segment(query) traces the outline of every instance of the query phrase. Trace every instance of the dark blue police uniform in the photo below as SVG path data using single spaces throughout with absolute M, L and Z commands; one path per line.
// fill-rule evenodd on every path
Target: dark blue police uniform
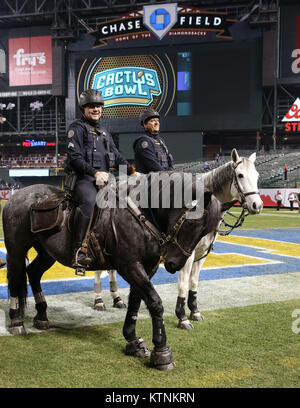
M 131 169 L 129 164 L 121 155 L 117 149 L 110 134 L 100 123 L 91 123 L 83 115 L 80 120 L 75 120 L 70 126 L 67 135 L 67 163 L 75 172 L 77 176 L 74 192 L 74 198 L 85 216 L 90 217 L 92 213 L 95 204 L 97 192 L 99 191 L 95 183 L 94 174 L 98 171 L 108 172 L 112 168 L 116 168 L 120 165 L 126 165 L 128 174 L 131 174 Z
M 135 163 L 136 171 L 147 174 L 152 171 L 160 171 L 173 170 L 173 165 L 174 163 L 172 155 L 169 153 L 167 148 L 162 138 L 158 135 L 154 135 L 147 131 L 145 133 L 135 140 L 133 145 L 135 156 Z

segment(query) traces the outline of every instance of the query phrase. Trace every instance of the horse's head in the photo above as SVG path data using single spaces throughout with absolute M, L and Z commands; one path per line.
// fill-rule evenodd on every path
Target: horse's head
M 233 197 L 238 199 L 242 206 L 248 210 L 250 214 L 256 214 L 260 213 L 263 207 L 263 203 L 260 197 L 257 184 L 259 175 L 255 167 L 254 163 L 256 159 L 256 153 L 251 154 L 249 158 L 240 158 L 236 150 L 237 149 L 233 149 L 231 154 L 233 173 L 233 181 L 231 187 L 231 193 Z
M 204 236 L 210 232 L 217 229 L 221 216 L 221 204 L 209 191 L 204 194 L 204 211 L 202 217 L 194 219 L 186 219 L 183 214 L 183 219 L 177 214 L 175 219 L 174 214 L 170 217 L 168 233 L 171 235 L 175 224 L 180 227 L 176 229 L 176 233 L 172 238 L 166 247 L 166 252 L 164 265 L 167 271 L 171 273 L 174 273 L 182 268 L 200 240 Z M 176 219 L 181 221 L 176 224 Z

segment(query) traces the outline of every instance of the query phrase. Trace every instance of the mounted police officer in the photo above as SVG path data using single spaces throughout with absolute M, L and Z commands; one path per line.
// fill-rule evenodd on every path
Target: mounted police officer
M 169 153 L 166 145 L 159 133 L 160 129 L 160 117 L 159 113 L 148 107 L 140 116 L 140 121 L 144 131 L 135 141 L 133 146 L 135 155 L 135 165 L 138 172 L 146 174 L 152 171 L 160 171 L 173 170 L 173 164 L 174 164 L 172 155 Z
M 104 103 L 102 93 L 96 90 L 90 89 L 82 92 L 79 101 L 79 106 L 83 115 L 79 120 L 75 120 L 69 127 L 67 135 L 67 161 L 68 167 L 74 171 L 77 177 L 74 189 L 74 199 L 78 204 L 74 216 L 73 249 L 73 268 L 88 267 L 92 260 L 87 255 L 87 247 L 81 245 L 86 235 L 95 204 L 98 190 L 107 184 L 109 175 L 109 170 L 126 164 L 128 175 L 135 171 L 121 155 L 115 145 L 109 132 L 101 125 L 100 120 Z

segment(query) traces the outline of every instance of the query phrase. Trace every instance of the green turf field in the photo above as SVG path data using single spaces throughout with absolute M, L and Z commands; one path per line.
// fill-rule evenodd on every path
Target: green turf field
M 196 323 L 193 331 L 184 331 L 176 328 L 177 320 L 175 316 L 166 316 L 165 321 L 168 343 L 172 351 L 176 365 L 174 370 L 167 372 L 161 372 L 150 367 L 149 363 L 150 359 L 140 359 L 124 356 L 125 341 L 122 336 L 122 322 L 110 323 L 73 329 L 65 328 L 38 333 L 32 333 L 25 336 L 0 336 L 0 366 L 1 370 L 0 387 L 7 388 L 23 387 L 32 388 L 166 388 L 241 387 L 245 388 L 286 387 L 300 387 L 300 323 L 296 320 L 300 313 L 300 288 L 298 299 L 257 304 L 243 307 L 231 307 L 205 311 L 205 321 Z M 261 215 L 247 217 L 242 228 L 300 228 L 300 215 L 297 211 L 264 209 Z M 151 319 L 138 319 L 137 333 L 144 338 L 152 350 L 152 336 Z M 296 272 L 292 277 L 295 288 L 300 287 L 300 278 Z M 6 316 L 8 312 L 7 302 Z

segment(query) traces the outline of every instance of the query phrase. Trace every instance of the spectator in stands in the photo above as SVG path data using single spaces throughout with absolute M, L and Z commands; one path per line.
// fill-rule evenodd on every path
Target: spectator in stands
M 284 170 L 284 180 L 287 180 L 288 168 L 286 164 L 285 163 Z
M 288 197 L 288 198 L 290 205 L 290 210 L 293 211 L 293 205 L 295 200 L 295 196 L 293 192 L 291 192 Z
M 283 198 L 281 192 L 279 191 L 277 195 L 277 210 L 278 212 L 282 203 Z
M 134 169 L 120 154 L 115 145 L 109 132 L 101 125 L 100 120 L 104 103 L 102 93 L 94 89 L 90 89 L 82 92 L 79 99 L 79 106 L 83 115 L 79 120 L 75 120 L 70 126 L 67 135 L 67 164 L 77 175 L 74 191 L 74 198 L 78 205 L 74 217 L 74 224 L 76 227 L 73 233 L 73 261 L 72 266 L 75 268 L 88 267 L 91 261 L 87 254 L 87 248 L 82 245 L 83 240 L 88 230 L 89 222 L 95 205 L 97 192 L 108 182 L 109 172 L 110 168 L 114 168 L 123 165 L 127 166 L 127 170 L 128 174 L 134 173 Z
M 143 134 L 136 139 L 133 145 L 135 159 L 135 163 L 137 171 L 146 174 L 152 171 L 162 171 L 173 170 L 173 157 L 169 152 L 165 143 L 159 134 L 160 128 L 160 117 L 159 113 L 152 109 L 147 108 L 140 116 L 140 122 L 143 129 Z

